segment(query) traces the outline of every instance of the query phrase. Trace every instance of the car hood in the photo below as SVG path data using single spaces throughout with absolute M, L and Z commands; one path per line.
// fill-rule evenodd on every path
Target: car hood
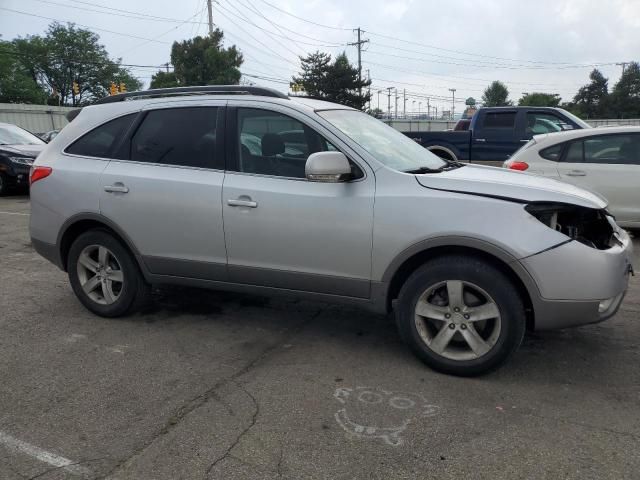
M 10 145 L 0 145 L 0 152 L 10 154 L 18 154 L 35 158 L 46 146 L 46 144 L 40 145 L 27 145 L 14 144 Z
M 437 174 L 426 174 L 416 175 L 417 181 L 424 187 L 442 190 L 499 198 L 507 200 L 523 202 L 555 202 L 572 204 L 592 208 L 604 209 L 607 205 L 607 201 L 599 195 L 593 192 L 559 181 L 540 176 L 493 167 L 474 165 L 469 165 Z

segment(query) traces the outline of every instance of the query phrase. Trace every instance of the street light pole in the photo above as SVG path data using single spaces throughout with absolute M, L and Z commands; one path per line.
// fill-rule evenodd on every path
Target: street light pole
M 452 102 L 451 117 L 452 121 L 454 119 L 455 109 L 455 95 L 456 89 L 454 88 L 452 88 L 448 90 L 452 92 Z

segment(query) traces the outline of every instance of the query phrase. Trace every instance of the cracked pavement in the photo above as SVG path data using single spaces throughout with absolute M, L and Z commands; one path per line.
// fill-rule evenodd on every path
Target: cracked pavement
M 472 379 L 443 376 L 424 367 L 401 342 L 390 319 L 353 308 L 302 301 L 186 289 L 160 290 L 152 310 L 123 319 L 107 320 L 90 315 L 74 298 L 65 275 L 33 252 L 28 239 L 28 196 L 0 197 L 0 251 L 0 479 L 42 479 L 323 479 L 504 478 L 637 479 L 640 462 L 640 278 L 636 277 L 620 313 L 605 323 L 571 330 L 530 334 L 510 363 L 493 375 Z M 2 434 L 20 440 L 22 448 L 2 443 Z M 398 444 L 384 440 L 393 431 Z M 636 266 L 640 246 L 636 240 Z

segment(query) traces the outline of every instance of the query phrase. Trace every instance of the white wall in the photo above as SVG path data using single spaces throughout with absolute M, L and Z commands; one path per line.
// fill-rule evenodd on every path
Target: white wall
M 64 107 L 41 105 L 13 104 L 0 103 L 0 122 L 15 124 L 33 133 L 43 133 L 52 130 L 61 128 L 68 123 L 65 116 L 69 111 L 74 110 L 74 107 Z

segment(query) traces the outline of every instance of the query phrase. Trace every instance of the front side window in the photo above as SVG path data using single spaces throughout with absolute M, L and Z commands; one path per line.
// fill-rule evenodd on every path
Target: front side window
M 334 146 L 316 132 L 296 119 L 277 112 L 259 109 L 239 108 L 238 113 L 237 127 L 239 152 L 238 171 L 243 172 L 297 178 L 305 178 L 305 171 L 306 161 L 310 154 L 323 151 L 336 150 Z
M 186 108 L 174 108 L 149 111 L 131 140 L 130 159 L 136 161 L 180 166 L 206 168 L 224 168 L 224 161 L 215 157 L 217 111 L 217 107 L 188 107 Z
M 516 112 L 501 112 L 490 112 L 486 113 L 484 118 L 483 125 L 483 129 L 513 129 L 515 126 Z
M 558 132 L 562 131 L 564 129 L 568 129 L 568 124 L 558 117 L 546 113 L 530 112 L 526 114 L 526 123 L 527 121 L 526 132 L 529 135 L 534 135 Z
M 445 167 L 447 163 L 408 137 L 393 128 L 365 113 L 355 110 L 338 109 L 332 110 L 319 111 L 318 114 L 329 122 L 380 162 L 390 168 L 401 171 L 410 171 L 425 168 L 437 170 Z
M 104 158 L 110 158 L 114 152 L 115 149 L 133 120 L 136 114 L 128 114 L 110 121 L 92 130 L 76 141 L 66 149 L 67 153 L 84 156 Z

